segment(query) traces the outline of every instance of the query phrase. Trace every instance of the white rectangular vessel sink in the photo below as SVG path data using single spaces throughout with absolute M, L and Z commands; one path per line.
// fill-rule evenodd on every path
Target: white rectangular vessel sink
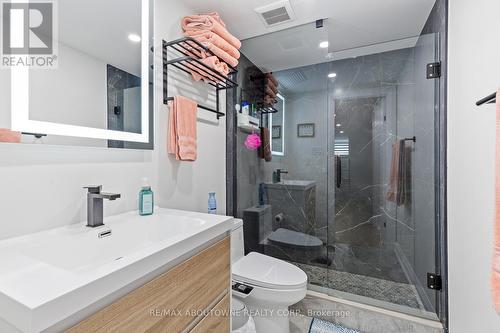
M 302 180 L 282 180 L 281 182 L 277 183 L 266 183 L 265 185 L 269 188 L 286 189 L 284 188 L 293 189 L 305 190 L 315 186 L 315 182 L 314 181 Z
M 140 279 L 206 243 L 231 230 L 232 217 L 205 214 L 165 209 L 157 209 L 155 215 L 143 217 L 133 212 L 107 218 L 104 226 L 93 228 L 86 227 L 85 223 L 77 224 L 6 240 L 0 242 L 0 318 L 23 332 L 39 332 L 54 325 L 122 288 Z

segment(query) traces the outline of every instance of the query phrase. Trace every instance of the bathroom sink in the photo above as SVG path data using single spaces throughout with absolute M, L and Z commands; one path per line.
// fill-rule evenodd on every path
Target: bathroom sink
M 109 221 L 106 225 L 94 230 L 88 228 L 81 232 L 66 232 L 54 234 L 44 238 L 34 245 L 18 251 L 30 258 L 49 265 L 77 273 L 93 270 L 117 260 L 121 260 L 139 251 L 153 247 L 159 242 L 175 242 L 187 236 L 192 232 L 203 227 L 207 222 L 197 218 L 176 217 L 176 223 L 160 223 L 161 215 L 157 215 L 150 217 L 142 217 L 134 215 L 125 220 L 115 223 Z
M 3 320 L 23 332 L 38 332 L 51 327 L 87 307 L 139 280 L 146 278 L 156 270 L 177 264 L 179 259 L 210 241 L 227 233 L 231 228 L 232 218 L 230 217 L 159 208 L 152 216 L 140 217 L 136 211 L 106 218 L 104 227 L 90 228 L 83 223 L 0 241 L 0 314 L 0 328 Z
M 315 182 L 314 181 L 302 180 L 284 180 L 278 183 L 266 183 L 265 185 L 269 188 L 283 188 L 298 189 L 305 190 L 315 186 Z

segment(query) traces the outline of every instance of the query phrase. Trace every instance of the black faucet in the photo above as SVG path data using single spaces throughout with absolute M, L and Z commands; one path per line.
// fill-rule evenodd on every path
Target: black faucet
M 277 182 L 280 183 L 281 181 L 281 175 L 284 174 L 288 174 L 288 171 L 283 169 L 277 169 Z
M 105 193 L 101 192 L 102 188 L 102 184 L 97 186 L 88 186 L 83 188 L 88 189 L 87 198 L 87 226 L 92 228 L 97 227 L 104 225 L 103 220 L 103 199 L 107 199 L 113 201 L 121 197 L 120 194 L 109 193 Z

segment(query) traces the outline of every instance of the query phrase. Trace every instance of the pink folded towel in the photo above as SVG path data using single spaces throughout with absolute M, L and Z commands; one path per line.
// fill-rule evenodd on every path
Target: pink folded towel
M 223 38 L 225 40 L 237 49 L 241 49 L 241 42 L 227 31 L 223 24 L 220 23 L 220 18 L 208 15 L 191 15 L 183 18 L 181 23 L 183 31 L 211 31 Z
M 272 80 L 268 79 L 266 79 L 266 90 L 267 88 L 271 89 L 276 95 L 278 92 L 278 88 Z
M 264 100 L 263 100 L 265 105 L 268 106 L 272 106 L 277 103 L 277 100 L 274 98 L 268 95 L 265 95 Z
M 21 141 L 21 133 L 19 132 L 12 131 L 8 129 L 6 129 L 0 128 L 0 142 L 13 143 L 20 143 Z
M 221 18 L 219 13 L 217 12 L 210 12 L 208 13 L 202 13 L 198 15 L 205 15 L 210 16 L 212 17 L 224 27 L 227 27 Z
M 241 55 L 237 48 L 236 48 L 231 44 L 221 37 L 213 32 L 208 30 L 188 30 L 184 33 L 186 37 L 191 37 L 210 49 L 209 45 L 213 45 L 227 53 L 230 56 L 236 59 L 239 59 Z
M 167 142 L 167 152 L 176 156 L 176 160 L 189 161 L 195 161 L 197 157 L 197 103 L 189 99 L 182 96 L 175 96 L 173 101 L 168 102 L 170 110 L 169 115 L 168 133 Z
M 202 59 L 201 62 L 220 73 L 223 77 L 227 77 L 229 71 L 229 67 L 225 62 L 221 62 L 217 56 L 213 56 Z M 203 79 L 205 81 L 220 82 L 221 78 L 217 76 L 208 76 L 204 74 L 203 70 L 199 70 L 202 66 L 198 64 L 188 64 L 187 66 L 192 69 L 191 72 L 194 80 L 199 81 Z
M 272 90 L 270 86 L 266 86 L 265 90 L 265 94 L 269 96 L 273 99 L 275 99 L 277 94 Z
M 500 89 L 499 89 L 496 96 L 496 162 L 496 190 L 495 206 L 496 210 L 495 215 L 495 240 L 493 256 L 491 281 L 493 300 L 497 313 L 500 314 Z
M 275 86 L 278 87 L 278 82 L 272 73 L 271 71 L 270 73 L 266 73 L 266 78 L 274 83 Z
M 226 52 L 215 45 L 210 43 L 210 44 L 205 45 L 208 49 L 220 59 L 235 68 L 238 64 L 238 60 L 235 58 L 231 56 Z M 202 59 L 206 58 L 210 56 L 207 52 L 203 51 L 199 51 L 190 46 L 189 43 L 185 43 L 186 47 L 190 50 L 192 54 L 189 54 L 194 56 L 197 58 Z

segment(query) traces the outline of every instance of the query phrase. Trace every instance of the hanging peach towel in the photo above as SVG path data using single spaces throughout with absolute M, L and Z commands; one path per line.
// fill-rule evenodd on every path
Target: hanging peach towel
M 169 154 L 175 155 L 177 160 L 188 161 L 195 161 L 197 157 L 197 103 L 189 99 L 182 96 L 175 96 L 173 101 L 169 102 L 170 111 L 169 114 L 168 135 L 167 140 L 167 150 Z
M 399 146 L 399 140 L 396 140 L 392 146 L 392 154 L 390 174 L 389 181 L 389 185 L 386 197 L 387 200 L 396 203 L 397 201 L 397 190 L 398 180 Z
M 495 190 L 496 194 L 495 203 L 495 240 L 493 257 L 492 268 L 492 276 L 491 278 L 493 299 L 497 313 L 500 314 L 500 97 L 500 89 L 499 89 L 496 96 L 496 168 L 496 183 Z

